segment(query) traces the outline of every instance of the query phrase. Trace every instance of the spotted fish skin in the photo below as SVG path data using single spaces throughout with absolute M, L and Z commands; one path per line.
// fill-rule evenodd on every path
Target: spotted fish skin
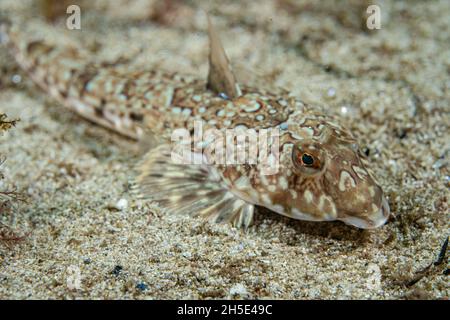
M 68 108 L 96 123 L 134 139 L 145 139 L 148 133 L 159 137 L 163 143 L 169 143 L 171 134 L 175 129 L 184 128 L 193 131 L 195 121 L 203 121 L 206 130 L 210 128 L 221 130 L 240 128 L 259 129 L 280 129 L 279 143 L 280 167 L 276 174 L 264 175 L 259 164 L 226 165 L 218 164 L 203 168 L 173 166 L 168 164 L 167 148 L 151 150 L 141 165 L 137 181 L 148 198 L 158 201 L 177 210 L 185 210 L 191 214 L 213 217 L 215 221 L 237 221 L 236 225 L 249 226 L 255 205 L 266 207 L 280 214 L 296 219 L 316 221 L 340 220 L 348 224 L 361 228 L 374 228 L 383 225 L 389 216 L 389 207 L 381 188 L 373 177 L 353 135 L 329 116 L 318 113 L 317 109 L 303 102 L 286 91 L 274 93 L 245 86 L 238 87 L 233 82 L 224 88 L 238 88 L 237 92 L 229 92 L 228 96 L 208 89 L 210 83 L 193 77 L 153 70 L 132 70 L 125 64 L 110 64 L 92 63 L 88 53 L 79 48 L 53 46 L 42 40 L 30 40 L 13 27 L 3 24 L 0 32 L 17 62 L 42 89 Z M 181 186 L 192 188 L 192 192 L 173 194 Z M 213 70 L 229 68 L 226 64 Z M 220 73 L 215 79 L 220 87 Z M 160 174 L 166 170 L 171 172 L 166 175 Z
M 135 139 L 139 139 L 147 128 L 156 134 L 170 133 L 176 128 L 184 127 L 189 129 L 193 128 L 193 120 L 201 120 L 209 127 L 220 128 L 233 128 L 239 125 L 257 128 L 269 128 L 286 121 L 289 114 L 293 112 L 293 107 L 288 104 L 286 99 L 293 99 L 286 93 L 285 98 L 245 87 L 243 95 L 232 101 L 223 98 L 211 91 L 205 90 L 207 82 L 190 76 L 151 70 L 140 71 L 130 70 L 128 66 L 110 64 L 106 65 L 91 63 L 87 53 L 83 53 L 77 48 L 62 48 L 49 45 L 42 41 L 27 42 L 12 30 L 8 32 L 11 50 L 17 61 L 38 85 L 61 103 L 85 117 L 118 132 Z

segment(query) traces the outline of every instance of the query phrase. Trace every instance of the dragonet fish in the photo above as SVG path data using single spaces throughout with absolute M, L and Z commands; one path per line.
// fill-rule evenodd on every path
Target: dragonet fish
M 302 101 L 285 90 L 276 93 L 238 84 L 220 40 L 208 17 L 208 30 L 210 46 L 208 78 L 204 80 L 190 76 L 158 70 L 135 70 L 124 64 L 92 62 L 91 53 L 73 45 L 55 45 L 42 38 L 32 39 L 15 24 L 6 22 L 1 25 L 1 41 L 6 44 L 16 61 L 38 86 L 62 105 L 95 123 L 101 125 L 133 139 L 155 141 L 138 166 L 135 179 L 139 195 L 157 202 L 169 212 L 200 216 L 214 222 L 230 222 L 237 227 L 247 228 L 252 222 L 257 205 L 291 218 L 312 221 L 340 221 L 359 228 L 377 228 L 385 223 L 390 213 L 388 202 L 368 166 L 368 161 L 351 132 L 343 127 L 331 116 L 320 113 L 318 109 Z M 190 132 L 194 131 L 194 122 L 204 123 L 203 130 L 213 129 L 219 132 L 238 128 L 258 131 L 277 128 L 277 170 L 268 175 L 262 168 L 263 163 L 223 163 L 203 161 L 199 163 L 179 163 L 172 160 L 171 133 L 182 127 Z

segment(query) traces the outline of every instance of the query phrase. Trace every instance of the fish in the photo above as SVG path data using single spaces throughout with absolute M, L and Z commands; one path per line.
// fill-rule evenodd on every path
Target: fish
M 207 15 L 209 44 L 209 72 L 206 80 L 194 76 L 155 70 L 133 70 L 125 63 L 102 63 L 91 58 L 91 53 L 73 45 L 56 45 L 41 38 L 32 39 L 20 31 L 20 25 L 4 20 L 0 28 L 0 39 L 8 48 L 17 63 L 42 90 L 62 105 L 90 121 L 137 141 L 152 141 L 147 152 L 137 165 L 134 179 L 135 191 L 140 198 L 156 202 L 169 213 L 201 217 L 211 222 L 230 223 L 237 228 L 247 229 L 253 222 L 257 207 L 264 207 L 276 213 L 293 219 L 311 221 L 338 221 L 362 229 L 375 229 L 385 224 L 390 214 L 389 204 L 370 167 L 369 161 L 351 131 L 340 125 L 338 120 L 283 89 L 275 92 L 238 83 L 217 32 Z M 271 152 L 261 151 L 259 140 L 238 145 L 240 151 L 256 151 L 256 161 L 216 161 L 229 157 L 228 150 L 217 152 L 201 139 L 193 143 L 188 139 L 187 148 L 190 152 L 187 158 L 174 157 L 174 132 L 191 133 L 197 130 L 196 124 L 201 123 L 203 131 L 211 131 L 224 138 L 227 132 L 257 132 L 259 138 Z M 274 133 L 267 139 L 261 138 L 262 133 Z M 268 172 L 266 167 L 277 168 Z M 206 144 L 206 151 L 200 147 Z

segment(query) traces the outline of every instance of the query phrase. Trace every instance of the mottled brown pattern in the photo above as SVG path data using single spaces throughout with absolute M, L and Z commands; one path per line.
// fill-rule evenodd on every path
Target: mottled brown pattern
M 352 134 L 325 115 L 318 114 L 316 109 L 285 92 L 278 95 L 245 86 L 232 94 L 226 95 L 208 90 L 206 82 L 177 74 L 167 74 L 157 70 L 143 71 L 130 70 L 126 64 L 102 64 L 90 62 L 86 54 L 71 47 L 54 47 L 42 41 L 30 40 L 14 26 L 10 30 L 4 25 L 3 30 L 10 39 L 9 44 L 17 61 L 30 75 L 36 83 L 67 107 L 92 121 L 135 139 L 146 138 L 149 132 L 167 141 L 173 129 L 184 128 L 192 131 L 195 120 L 201 120 L 205 125 L 204 129 L 213 128 L 224 130 L 238 127 L 258 129 L 276 128 L 280 130 L 280 168 L 276 174 L 269 176 L 262 174 L 261 165 L 216 165 L 224 185 L 233 195 L 251 205 L 260 205 L 290 217 L 308 220 L 340 220 L 361 228 L 373 228 L 382 225 L 389 216 L 389 208 L 381 189 L 370 176 L 360 158 L 357 143 Z M 293 147 L 308 150 L 314 161 L 313 166 L 292 160 Z M 222 87 L 229 90 L 229 82 L 235 78 L 223 79 Z M 358 166 L 359 174 L 352 168 L 354 164 Z M 225 204 L 216 210 L 223 211 Z

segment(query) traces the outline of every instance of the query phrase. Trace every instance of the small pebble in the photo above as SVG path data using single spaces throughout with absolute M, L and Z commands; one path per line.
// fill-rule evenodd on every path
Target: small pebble
M 184 258 L 188 259 L 188 260 L 192 258 L 192 254 L 189 252 L 183 252 L 182 255 Z
M 336 95 L 336 91 L 334 87 L 333 89 L 332 87 L 328 89 L 327 93 L 328 97 L 334 97 Z
M 445 161 L 444 161 L 441 159 L 438 160 L 432 165 L 433 169 L 439 169 L 445 165 Z
M 219 97 L 225 100 L 229 100 L 229 97 L 224 93 L 219 93 Z
M 241 283 L 237 283 L 237 284 L 230 288 L 230 295 L 235 296 L 235 295 L 242 296 L 247 296 L 248 294 L 246 287 L 242 284 Z
M 123 198 L 121 199 L 116 203 L 115 207 L 119 210 L 123 210 L 127 209 L 128 205 L 128 201 L 125 199 Z
M 16 84 L 20 83 L 22 79 L 20 75 L 18 74 L 16 74 L 12 76 L 12 82 Z

